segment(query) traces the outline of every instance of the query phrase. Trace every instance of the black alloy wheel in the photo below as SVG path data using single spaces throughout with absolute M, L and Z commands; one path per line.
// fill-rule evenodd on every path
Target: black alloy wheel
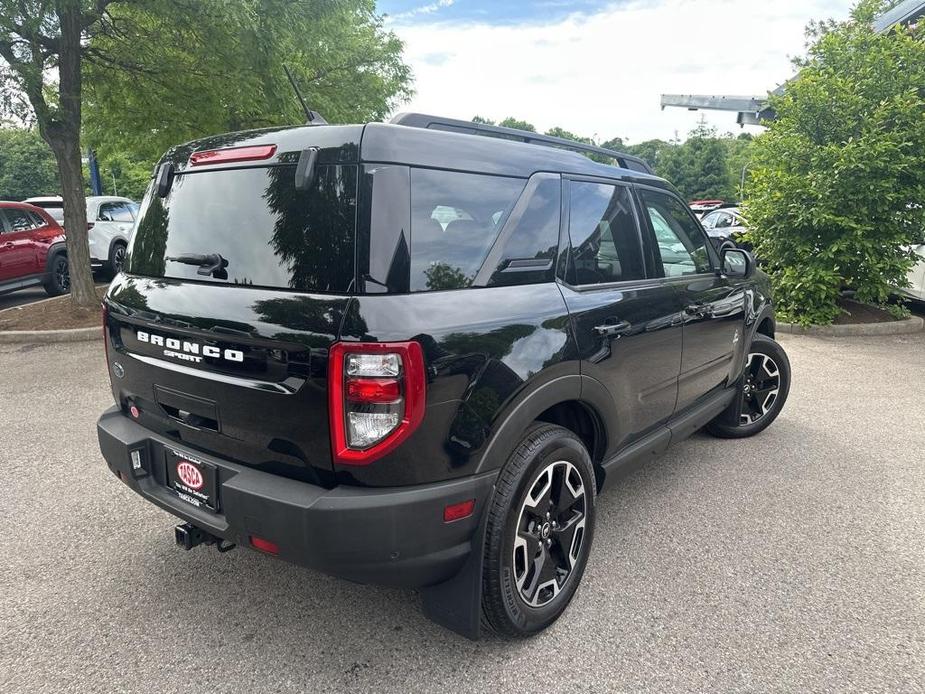
M 522 503 L 513 547 L 512 564 L 515 581 L 521 597 L 528 606 L 537 607 L 547 604 L 558 595 L 568 580 L 581 554 L 588 502 L 586 489 L 577 468 L 569 461 L 561 460 L 550 463 L 538 474 Z

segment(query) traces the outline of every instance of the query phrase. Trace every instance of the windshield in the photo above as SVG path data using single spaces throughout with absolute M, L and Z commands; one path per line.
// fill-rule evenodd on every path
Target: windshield
M 314 292 L 348 292 L 354 277 L 354 262 L 357 166 L 318 165 L 312 188 L 306 192 L 294 189 L 295 165 L 279 166 L 185 173 L 177 176 L 167 197 L 162 199 L 149 189 L 139 211 L 139 219 L 126 262 L 126 272 L 139 275 Z M 209 273 L 207 265 L 191 262 L 190 257 L 218 256 L 227 263 L 218 271 Z

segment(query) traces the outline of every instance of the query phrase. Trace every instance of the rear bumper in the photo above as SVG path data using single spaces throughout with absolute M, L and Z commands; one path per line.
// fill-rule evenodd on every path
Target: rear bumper
M 469 554 L 480 517 L 493 489 L 496 473 L 454 481 L 410 487 L 376 489 L 340 486 L 329 490 L 191 451 L 191 455 L 217 466 L 219 511 L 215 513 L 182 500 L 164 485 L 166 472 L 165 445 L 178 450 L 183 447 L 152 433 L 113 407 L 103 414 L 97 424 L 100 447 L 108 465 L 133 491 L 182 519 L 214 535 L 247 547 L 251 535 L 276 543 L 282 559 L 357 582 L 417 587 L 440 583 L 459 571 Z M 468 518 L 449 523 L 442 521 L 445 505 L 475 498 L 475 512 Z M 142 451 L 143 471 L 132 471 L 130 451 Z

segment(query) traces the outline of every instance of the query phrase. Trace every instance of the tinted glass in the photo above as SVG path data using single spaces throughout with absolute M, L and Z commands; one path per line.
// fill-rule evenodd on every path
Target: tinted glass
M 421 291 L 462 288 L 470 286 L 496 239 L 503 223 L 525 185 L 524 180 L 518 179 L 422 169 L 411 169 L 411 248 L 410 287 L 412 291 Z
M 669 277 L 710 272 L 712 268 L 706 246 L 706 238 L 686 207 L 673 196 L 648 190 L 640 190 L 644 206 L 654 232 L 665 276 Z
M 732 226 L 732 217 L 727 213 L 719 213 L 714 224 L 714 228 L 726 228 Z
M 497 242 L 490 252 L 482 272 L 488 276 L 487 284 L 491 286 L 534 283 L 554 280 L 554 264 L 557 255 L 561 205 L 561 178 L 556 174 L 539 174 L 531 180 L 506 223 Z
M 572 181 L 570 185 L 570 196 L 569 233 L 572 246 L 569 280 L 572 284 L 583 285 L 640 279 L 645 276 L 631 193 L 626 187 L 595 183 Z
M 36 228 L 47 226 L 47 222 L 36 213 L 29 211 L 28 214 L 33 223 Z
M 166 199 L 147 193 L 139 214 L 139 220 L 126 264 L 127 272 L 140 275 L 310 291 L 345 292 L 354 278 L 354 259 L 357 174 L 356 166 L 318 166 L 311 191 L 296 191 L 294 184 L 295 165 L 178 174 Z M 198 274 L 199 265 L 180 262 L 176 258 L 188 254 L 219 254 L 228 261 L 225 279 L 218 273 L 205 276 Z
M 30 214 L 27 210 L 23 210 L 14 208 L 7 208 L 2 211 L 5 215 L 7 223 L 7 231 L 11 232 L 19 232 L 32 230 L 38 226 L 34 223 Z
M 126 222 L 131 223 L 134 219 L 130 207 L 125 203 L 119 202 L 101 203 L 99 210 L 98 219 L 101 221 Z

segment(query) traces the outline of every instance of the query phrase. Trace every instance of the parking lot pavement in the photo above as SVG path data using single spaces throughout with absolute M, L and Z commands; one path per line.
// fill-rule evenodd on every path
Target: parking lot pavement
M 47 292 L 40 286 L 20 290 L 0 295 L 0 310 L 6 309 L 31 303 L 48 298 Z
M 448 692 L 923 691 L 925 667 L 925 334 L 881 338 L 782 338 L 793 363 L 794 388 L 780 421 L 750 441 L 717 440 L 700 434 L 605 490 L 600 499 L 595 543 L 584 583 L 563 619 L 533 640 L 469 642 L 425 620 L 416 593 L 347 583 L 242 550 L 224 555 L 202 548 L 186 553 L 173 547 L 174 518 L 138 498 L 110 475 L 97 450 L 94 419 L 111 401 L 99 345 L 0 346 L 0 688 L 1 692 L 179 691 Z

